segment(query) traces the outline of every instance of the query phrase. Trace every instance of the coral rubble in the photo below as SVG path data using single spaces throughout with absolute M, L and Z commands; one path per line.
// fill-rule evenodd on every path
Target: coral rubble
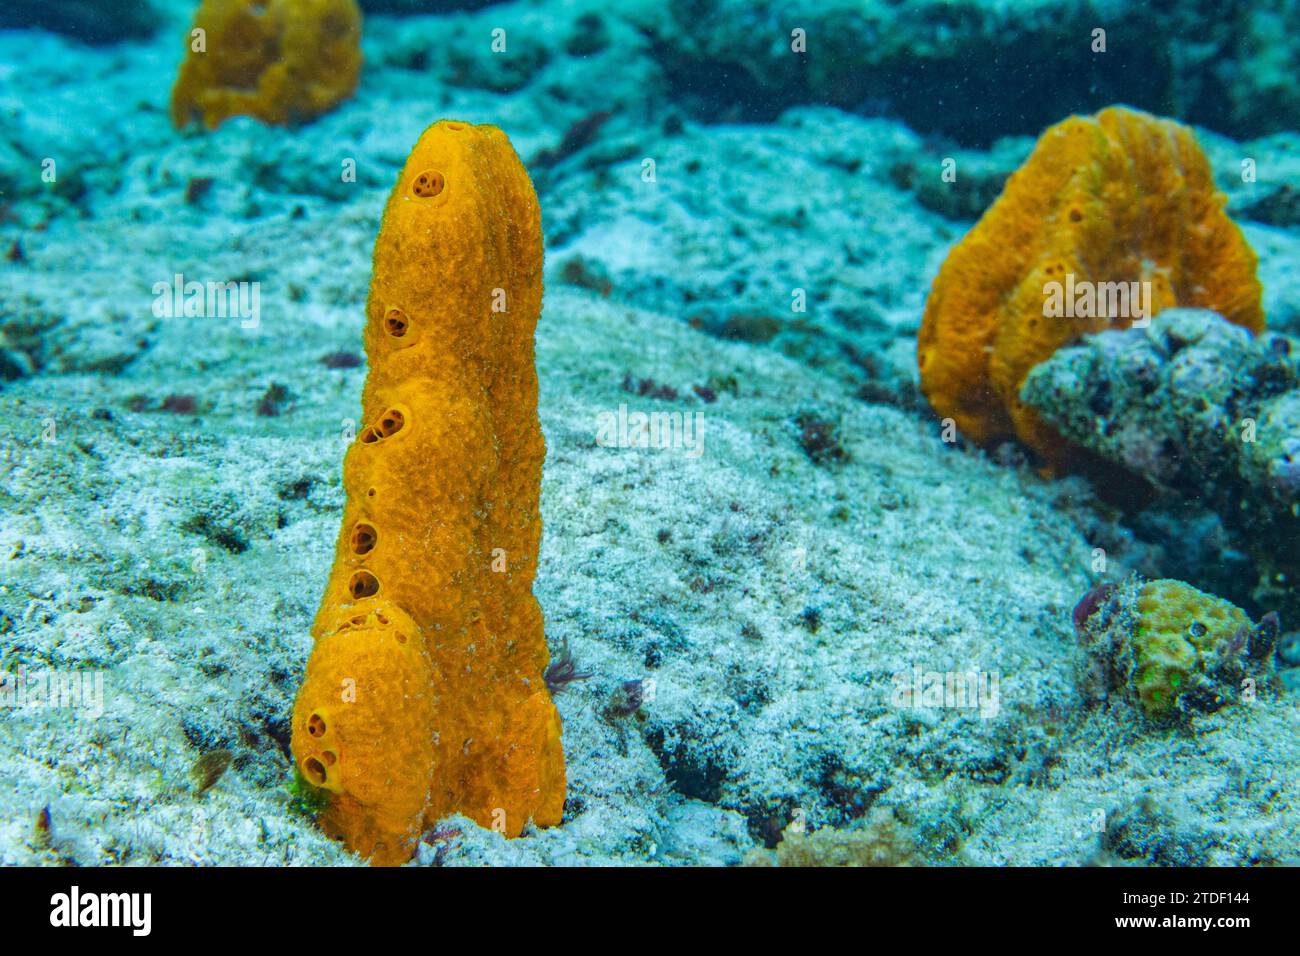
M 1300 341 L 1272 332 L 1255 337 L 1208 310 L 1173 309 L 1158 315 L 1147 328 L 1111 331 L 1089 336 L 1079 345 L 1064 349 L 1031 371 L 1022 390 L 1023 401 L 1069 439 L 1174 495 L 1214 510 L 1239 539 L 1241 546 L 1263 562 L 1265 584 L 1277 574 L 1300 572 Z

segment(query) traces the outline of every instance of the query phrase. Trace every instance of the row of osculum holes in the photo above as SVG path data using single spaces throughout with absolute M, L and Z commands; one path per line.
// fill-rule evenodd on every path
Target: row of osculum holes
M 378 536 L 375 527 L 365 522 L 359 522 L 353 529 L 350 540 L 352 554 L 359 556 L 364 556 L 370 553 L 377 544 Z M 361 568 L 353 574 L 349 588 L 354 600 L 374 596 L 379 591 L 379 581 L 372 572 Z
M 418 199 L 427 199 L 439 196 L 445 187 L 445 179 L 441 172 L 431 169 L 422 171 L 412 182 L 411 191 Z M 396 338 L 405 337 L 410 325 L 409 318 L 400 308 L 388 308 L 384 317 L 384 329 L 390 335 Z M 462 127 L 449 125 L 449 129 L 458 129 Z
M 323 786 L 327 781 L 327 766 L 333 766 L 337 761 L 337 755 L 332 750 L 322 750 L 321 759 L 310 757 L 303 762 L 303 768 L 308 779 L 314 786 Z M 307 733 L 316 740 L 324 737 L 327 731 L 327 726 L 322 716 L 318 713 L 312 713 L 308 719 L 307 726 Z
M 378 426 L 369 426 L 361 435 L 361 441 L 366 444 L 376 443 L 400 431 L 405 423 L 404 415 L 395 409 L 390 409 L 381 419 Z M 353 530 L 351 541 L 353 553 L 362 557 L 372 551 L 377 543 L 377 533 L 373 526 L 366 523 L 359 523 Z M 350 592 L 355 600 L 370 597 L 379 592 L 379 582 L 373 573 L 363 569 L 354 573 L 350 583 Z M 405 337 L 410 327 L 410 319 L 400 308 L 388 308 L 385 313 L 383 324 L 385 332 L 395 338 Z M 441 192 L 443 184 L 441 173 L 426 174 L 421 175 L 417 182 L 431 196 Z M 367 497 L 374 497 L 376 489 L 370 488 L 367 493 Z
M 402 414 L 391 408 L 382 419 L 378 428 L 371 426 L 360 436 L 363 443 L 375 443 L 399 431 L 405 423 Z M 351 537 L 351 547 L 354 554 L 363 556 L 373 551 L 378 539 L 376 528 L 368 523 L 360 522 L 354 527 Z M 418 198 L 430 198 L 440 194 L 446 183 L 441 174 L 435 171 L 426 171 L 417 177 L 412 188 Z M 350 590 L 355 600 L 372 596 L 379 591 L 379 581 L 371 571 L 362 569 L 355 572 L 350 583 Z M 383 325 L 385 332 L 395 338 L 403 338 L 410 329 L 410 319 L 400 308 L 386 309 Z M 323 784 L 326 779 L 325 765 L 314 757 L 304 763 L 315 784 Z M 309 720 L 308 731 L 313 737 L 322 737 L 327 729 L 319 714 L 313 714 Z M 323 755 L 331 765 L 336 758 L 332 752 L 326 751 Z M 367 497 L 375 497 L 375 488 L 367 490 Z
M 396 409 L 389 409 L 376 425 L 368 426 L 359 439 L 365 444 L 373 444 L 393 435 L 405 426 L 405 416 Z M 366 522 L 359 522 L 353 529 L 350 540 L 351 549 L 354 555 L 365 556 L 374 550 L 378 540 L 378 534 L 374 526 Z M 348 587 L 355 601 L 378 594 L 379 582 L 375 575 L 368 570 L 360 569 L 353 574 Z M 367 498 L 373 498 L 376 493 L 373 487 L 367 490 Z
M 352 529 L 350 541 L 352 553 L 364 558 L 380 541 L 380 533 L 368 522 L 357 522 Z M 406 421 L 401 412 L 391 408 L 380 421 L 380 427 L 367 429 L 360 438 L 364 442 L 375 442 L 401 431 Z M 309 782 L 318 787 L 324 786 L 328 775 L 326 765 L 333 766 L 338 758 L 331 749 L 321 753 L 324 761 L 309 756 L 303 763 Z M 353 575 L 349 588 L 355 601 L 365 597 L 372 597 L 380 591 L 380 579 L 362 568 Z M 326 727 L 325 718 L 313 713 L 307 720 L 307 733 L 318 740 L 325 736 Z M 368 488 L 365 497 L 374 498 L 374 488 Z M 398 635 L 398 642 L 406 645 L 406 637 Z M 379 622 L 387 624 L 387 620 L 381 613 Z M 407 334 L 404 327 L 395 335 Z
M 401 430 L 405 423 L 404 415 L 391 408 L 381 419 L 378 427 L 370 426 L 362 433 L 361 440 L 365 444 L 375 443 Z M 367 522 L 359 522 L 354 527 L 349 540 L 353 555 L 364 556 L 373 551 L 379 539 L 375 527 Z M 379 581 L 371 571 L 361 569 L 354 573 L 350 583 L 350 591 L 354 599 L 369 597 L 379 592 Z M 334 752 L 326 750 L 322 754 L 325 761 L 312 757 L 304 761 L 304 768 L 311 783 L 321 787 L 327 780 L 326 764 L 332 765 L 338 760 Z M 395 337 L 403 337 L 410 325 L 406 317 L 399 309 L 389 309 L 385 317 L 385 330 Z M 322 738 L 328 730 L 324 720 L 317 712 L 308 718 L 307 731 L 314 738 Z M 376 494 L 374 487 L 367 490 L 367 497 L 373 498 Z
M 381 419 L 378 427 L 370 426 L 362 433 L 361 442 L 368 444 L 375 443 L 400 431 L 405 424 L 404 415 L 391 408 Z M 377 544 L 378 534 L 374 526 L 366 522 L 360 522 L 354 527 L 350 541 L 352 552 L 360 557 L 369 554 Z M 361 569 L 354 573 L 350 583 L 350 592 L 355 600 L 378 594 L 379 581 L 371 571 Z M 395 338 L 405 337 L 411 323 L 402 309 L 390 308 L 385 313 L 384 330 Z M 423 174 L 417 181 L 416 193 L 426 199 L 441 192 L 443 185 L 441 174 Z M 312 783 L 323 785 L 327 778 L 325 764 L 313 757 L 304 762 Z M 308 722 L 308 733 L 315 738 L 323 737 L 326 731 L 325 722 L 319 714 L 312 714 Z M 325 751 L 323 755 L 327 764 L 333 764 L 337 758 L 331 751 Z M 367 490 L 367 497 L 375 497 L 375 488 Z

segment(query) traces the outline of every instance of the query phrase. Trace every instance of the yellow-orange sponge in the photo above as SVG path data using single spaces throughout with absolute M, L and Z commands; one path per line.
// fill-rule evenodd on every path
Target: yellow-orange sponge
M 515 837 L 528 822 L 554 826 L 561 818 L 566 784 L 559 719 L 542 674 L 548 662 L 541 611 L 532 591 L 541 532 L 538 492 L 545 449 L 538 419 L 533 337 L 541 306 L 543 250 L 539 208 L 530 180 L 506 136 L 496 128 L 442 120 L 427 129 L 413 149 L 386 206 L 375 249 L 364 339 L 371 368 L 363 392 L 363 426 L 344 459 L 346 502 L 335 562 L 313 629 L 316 642 L 294 710 L 292 748 L 305 779 L 329 793 L 322 825 L 361 855 L 384 865 L 408 860 L 424 829 L 454 811 Z
M 203 0 L 187 40 L 187 56 L 182 64 L 170 98 L 173 125 L 183 127 L 197 114 L 209 130 L 233 116 L 246 115 L 277 126 L 308 120 L 327 112 L 354 92 L 363 62 L 360 46 L 361 15 L 355 0 Z
M 1210 167 L 1190 128 L 1140 112 L 1112 106 L 1091 117 L 1073 116 L 1045 131 L 1033 151 L 971 232 L 950 252 L 933 283 L 918 336 L 918 361 L 922 389 L 933 408 L 977 444 L 988 446 L 1015 437 L 1038 453 L 1051 471 L 1065 470 L 1078 452 L 1020 401 L 1019 392 L 1030 369 L 1085 333 L 1128 326 L 1140 315 L 1120 297 L 1130 291 L 1147 292 L 1148 316 L 1175 305 L 1208 308 L 1255 332 L 1263 328 L 1260 282 L 1256 278 L 1256 256 L 1224 210 L 1225 196 L 1215 189 Z M 1078 290 L 1064 310 L 1054 308 L 1052 289 L 1067 295 Z

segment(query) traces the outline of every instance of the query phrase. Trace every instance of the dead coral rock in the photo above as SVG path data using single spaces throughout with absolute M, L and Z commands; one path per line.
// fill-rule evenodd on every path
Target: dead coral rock
M 1032 370 L 1021 393 L 1023 401 L 1066 438 L 1124 470 L 1142 477 L 1172 500 L 1195 503 L 1215 511 L 1236 537 L 1238 546 L 1260 563 L 1262 581 L 1300 572 L 1300 341 L 1274 332 L 1253 336 L 1211 311 L 1173 308 L 1155 317 L 1148 328 L 1105 332 L 1085 338 L 1082 344 L 1061 351 Z M 1258 594 L 1255 600 L 1267 607 L 1288 607 L 1284 595 Z
M 1210 852 L 1213 842 L 1208 835 L 1180 824 L 1169 810 L 1159 804 L 1151 794 L 1147 793 L 1107 814 L 1106 823 L 1100 835 L 1101 849 L 1114 857 L 1140 865 L 1179 866 L 1203 866 L 1210 862 Z
M 774 851 L 754 850 L 743 861 L 748 866 L 813 867 L 881 867 L 910 866 L 917 862 L 915 844 L 911 832 L 897 821 L 892 811 L 876 807 L 864 820 L 844 829 L 823 828 L 812 832 L 802 832 L 793 823 L 784 831 L 783 838 Z

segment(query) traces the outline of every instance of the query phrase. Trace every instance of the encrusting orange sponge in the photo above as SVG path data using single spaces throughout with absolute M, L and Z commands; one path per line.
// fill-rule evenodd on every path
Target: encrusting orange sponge
M 1127 108 L 1111 107 L 1092 117 L 1073 116 L 1045 131 L 1027 161 L 1010 177 L 1002 194 L 946 259 L 932 285 L 918 337 L 918 361 L 922 390 L 940 417 L 951 417 L 967 438 L 984 447 L 1015 437 L 1037 453 L 1049 472 L 1064 472 L 1080 453 L 1020 401 L 1019 392 L 1030 369 L 1085 333 L 1124 327 L 1174 305 L 1205 307 L 1257 333 L 1264 325 L 1255 254 L 1224 210 L 1225 196 L 1214 188 L 1211 169 L 1190 128 Z
M 541 611 L 532 591 L 541 533 L 538 492 L 545 449 L 538 418 L 533 336 L 541 308 L 543 247 L 539 207 L 529 177 L 503 131 L 442 120 L 421 134 L 385 207 L 375 248 L 365 333 L 370 369 L 363 393 L 363 426 L 344 458 L 346 500 L 335 563 L 312 631 L 316 641 L 293 713 L 292 749 L 303 776 L 329 796 L 321 825 L 376 864 L 408 861 L 423 831 L 448 813 L 459 812 L 513 837 L 530 821 L 543 827 L 560 822 L 566 789 L 560 722 L 543 675 L 548 659 Z
M 362 60 L 360 45 L 361 15 L 355 0 L 203 0 L 187 40 L 187 56 L 182 64 L 171 97 L 171 117 L 176 128 L 184 127 L 198 113 L 205 127 L 212 130 L 234 115 L 246 115 L 276 126 L 305 121 L 325 113 L 352 94 L 357 86 Z M 202 30 L 201 45 L 194 33 Z

